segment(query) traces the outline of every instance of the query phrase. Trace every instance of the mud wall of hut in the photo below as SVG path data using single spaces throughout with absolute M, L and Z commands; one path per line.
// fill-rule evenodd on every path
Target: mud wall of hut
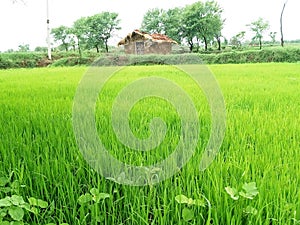
M 172 49 L 172 43 L 166 42 L 157 42 L 148 40 L 146 41 L 139 41 L 131 42 L 127 44 L 124 45 L 124 49 L 126 54 L 141 54 L 139 55 L 148 54 L 170 54 Z

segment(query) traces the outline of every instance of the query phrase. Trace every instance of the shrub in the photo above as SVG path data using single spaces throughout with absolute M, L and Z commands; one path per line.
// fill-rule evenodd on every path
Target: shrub
M 202 61 L 208 64 L 228 64 L 253 63 L 276 62 L 300 62 L 300 48 L 287 48 L 275 47 L 273 48 L 267 48 L 260 50 L 246 50 L 242 51 L 234 50 L 230 51 L 209 53 L 210 52 L 162 55 L 157 54 L 147 55 L 127 55 L 119 53 L 109 54 L 104 54 L 100 56 L 94 52 L 83 52 L 82 57 L 79 56 L 78 52 L 71 51 L 69 52 L 53 52 L 52 57 L 52 61 L 48 60 L 46 53 L 37 52 L 19 53 L 21 52 L 9 53 L 4 53 L 0 54 L 0 69 L 17 68 L 21 68 L 44 67 L 49 65 L 54 66 L 71 66 L 82 65 L 109 66 L 136 65 L 168 64 L 186 64 L 201 63 Z

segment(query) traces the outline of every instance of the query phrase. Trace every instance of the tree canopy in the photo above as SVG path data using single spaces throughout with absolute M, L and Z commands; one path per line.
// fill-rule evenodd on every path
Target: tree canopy
M 60 43 L 64 46 L 66 51 L 68 50 L 70 46 L 74 46 L 76 38 L 77 47 L 80 54 L 82 48 L 89 49 L 95 48 L 98 53 L 102 49 L 108 53 L 108 41 L 113 35 L 115 31 L 120 29 L 119 25 L 120 21 L 118 18 L 118 14 L 113 12 L 103 12 L 92 16 L 80 18 L 74 22 L 71 28 L 64 26 L 57 27 L 52 29 L 52 34 L 55 41 Z
M 254 41 L 258 40 L 260 48 L 261 50 L 262 46 L 262 41 L 263 35 L 269 28 L 269 22 L 264 20 L 263 18 L 260 18 L 255 21 L 254 21 L 250 24 L 246 25 L 249 26 L 251 31 L 254 33 L 254 37 L 251 39 Z
M 218 4 L 214 1 L 203 2 L 199 1 L 183 8 L 175 8 L 167 10 L 159 9 L 157 8 L 148 10 L 144 16 L 141 28 L 144 31 L 152 33 L 161 33 L 167 35 L 178 42 L 187 42 L 192 52 L 195 45 L 199 46 L 201 41 L 203 43 L 207 51 L 209 42 L 217 38 L 220 50 L 220 42 L 221 32 L 224 22 L 221 17 L 222 10 Z

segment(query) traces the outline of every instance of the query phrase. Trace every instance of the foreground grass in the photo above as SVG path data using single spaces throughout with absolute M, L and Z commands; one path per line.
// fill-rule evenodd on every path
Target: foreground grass
M 73 98 L 78 84 L 86 68 L 23 69 L 0 71 L 0 135 L 0 177 L 10 177 L 11 182 L 18 181 L 18 193 L 25 198 L 33 196 L 49 202 L 49 207 L 36 215 L 26 214 L 24 220 L 30 224 L 62 223 L 77 224 L 98 224 L 298 224 L 300 219 L 299 165 L 300 153 L 300 64 L 247 64 L 245 65 L 216 65 L 210 66 L 218 81 L 224 94 L 227 110 L 227 125 L 226 136 L 219 155 L 205 172 L 198 171 L 201 152 L 209 136 L 210 116 L 208 108 L 203 96 L 195 91 L 195 86 L 186 76 L 171 68 L 162 66 L 128 68 L 111 81 L 106 88 L 97 109 L 97 125 L 100 136 L 105 140 L 105 145 L 118 158 L 139 164 L 147 162 L 139 155 L 134 155 L 126 148 L 117 152 L 122 146 L 111 133 L 108 117 L 109 110 L 107 108 L 120 88 L 135 78 L 152 75 L 160 75 L 172 79 L 183 87 L 192 97 L 199 112 L 201 124 L 201 139 L 195 156 L 176 176 L 154 187 L 135 187 L 119 185 L 103 178 L 90 168 L 81 155 L 76 143 L 72 126 L 72 112 Z M 151 99 L 137 105 L 133 110 L 131 124 L 137 136 L 145 137 L 149 134 L 148 123 L 152 116 L 162 116 L 171 129 L 161 147 L 149 161 L 155 160 L 168 154 L 177 143 L 178 119 L 167 103 Z M 174 200 L 179 193 L 195 199 L 206 197 L 210 204 L 203 206 L 190 206 L 195 218 L 186 223 L 182 217 L 183 207 Z M 234 200 L 225 192 L 225 187 L 234 187 L 240 189 L 244 183 L 256 182 L 259 193 L 255 198 Z M 79 197 L 95 187 L 101 192 L 110 194 L 110 198 L 105 199 L 97 205 L 81 205 L 78 201 Z M 245 210 L 248 206 L 258 211 L 256 213 Z M 150 115 L 143 113 L 151 107 Z M 1 198 L 8 195 L 0 191 Z M 125 154 L 127 150 L 131 153 Z

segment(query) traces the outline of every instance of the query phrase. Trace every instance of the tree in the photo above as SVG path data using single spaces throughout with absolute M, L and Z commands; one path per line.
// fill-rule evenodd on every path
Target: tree
M 272 43 L 273 44 L 275 44 L 276 40 L 276 38 L 277 32 L 270 32 L 269 35 L 270 39 L 271 37 Z
M 231 38 L 230 43 L 232 45 L 238 47 L 242 47 L 242 43 L 245 37 L 246 32 L 244 31 L 242 31 L 240 32 Z
M 83 17 L 75 21 L 71 29 L 70 28 L 70 33 L 74 35 L 76 37 L 77 41 L 77 45 L 80 57 L 82 57 L 81 45 L 85 42 L 86 39 L 85 36 L 87 29 L 87 18 L 85 17 Z
M 51 30 L 51 34 L 53 35 L 55 41 L 57 42 L 61 42 L 63 47 L 67 51 L 69 50 L 70 40 L 70 28 L 69 28 L 65 26 L 60 26 L 56 28 L 54 28 Z
M 42 52 L 46 53 L 48 49 L 46 48 L 48 47 L 45 47 L 37 46 L 34 51 L 37 52 Z
M 29 44 L 21 44 L 23 45 L 19 45 L 18 48 L 19 50 L 17 51 L 22 52 L 26 52 L 30 51 L 30 49 Z
M 280 22 L 281 39 L 281 46 L 284 47 L 284 43 L 283 30 L 283 16 L 286 5 L 288 1 L 288 0 L 284 3 L 281 13 Z
M 208 1 L 204 3 L 200 2 L 197 2 L 191 5 L 186 6 L 184 10 L 183 17 L 183 21 L 184 29 L 183 35 L 186 39 L 189 45 L 191 51 L 193 51 L 194 45 L 199 44 L 199 40 L 203 42 L 206 50 L 208 49 L 208 43 L 216 37 L 220 37 L 222 28 L 224 22 L 221 17 L 222 10 L 216 2 L 212 1 Z
M 262 47 L 262 40 L 264 32 L 268 30 L 269 28 L 269 23 L 268 21 L 264 21 L 263 18 L 259 18 L 259 19 L 255 21 L 250 24 L 246 25 L 250 27 L 250 29 L 254 34 L 253 41 L 254 41 L 258 40 L 259 42 L 260 50 Z
M 165 12 L 163 18 L 164 25 L 163 26 L 165 30 L 165 34 L 174 40 L 179 43 L 182 42 L 183 36 L 183 27 L 182 23 L 183 19 L 183 9 L 181 8 L 175 7 L 177 8 L 170 9 L 166 11 Z
M 143 19 L 141 27 L 141 30 L 150 33 L 165 33 L 165 21 L 166 11 L 165 11 L 162 9 L 155 8 L 153 9 L 149 9 L 144 16 Z
M 88 46 L 92 46 L 95 47 L 98 53 L 100 52 L 100 47 L 103 45 L 107 53 L 109 51 L 108 46 L 108 41 L 113 35 L 114 31 L 121 29 L 119 26 L 120 21 L 118 18 L 118 14 L 116 13 L 107 12 L 103 12 L 95 15 L 87 18 L 86 23 L 87 28 L 86 32 L 88 32 L 86 34 L 88 38 L 87 42 Z
M 182 12 L 183 12 L 182 8 L 177 7 L 172 9 L 166 10 L 156 8 L 148 10 L 144 16 L 143 19 L 142 24 L 140 29 L 143 31 L 150 33 L 158 33 L 167 35 L 169 37 L 174 40 L 178 42 L 182 42 Z

